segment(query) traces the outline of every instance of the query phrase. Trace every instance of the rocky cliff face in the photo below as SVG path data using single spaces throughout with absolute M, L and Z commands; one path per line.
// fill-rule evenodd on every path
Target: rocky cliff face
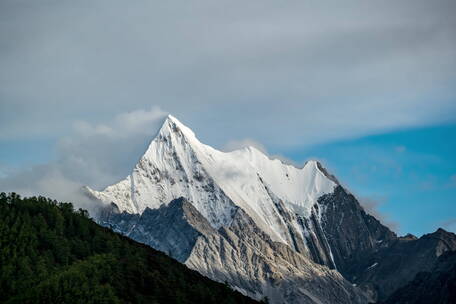
M 366 290 L 371 290 L 374 299 L 381 301 L 385 300 L 395 291 L 411 282 L 419 272 L 431 272 L 439 257 L 446 253 L 456 251 L 456 235 L 452 233 L 440 229 L 433 233 L 424 235 L 420 239 L 410 235 L 394 239 L 388 246 L 379 248 L 380 249 L 364 257 L 361 257 L 356 261 L 357 267 L 351 271 L 352 281 L 363 287 Z
M 427 304 L 431 303 L 440 304 L 451 304 L 456 303 L 456 251 L 447 251 L 439 257 L 432 267 L 427 270 L 417 273 L 414 279 L 397 290 L 385 301 L 381 303 L 388 304 Z
M 418 239 L 411 235 L 403 237 L 398 237 L 376 219 L 364 211 L 354 196 L 340 186 L 336 186 L 334 193 L 323 195 L 319 200 L 318 206 L 323 210 L 320 222 L 314 221 L 314 216 L 304 222 L 308 225 L 314 225 L 315 234 L 311 234 L 307 239 L 313 260 L 317 262 L 337 269 L 345 278 L 359 286 L 369 295 L 372 301 L 382 301 L 389 297 L 394 291 L 412 281 L 417 273 L 421 271 L 431 271 L 435 263 L 443 253 L 456 251 L 456 235 L 440 229 L 433 233 L 425 235 Z M 333 262 L 329 262 L 332 258 Z
M 314 210 L 312 218 L 302 221 L 308 226 L 313 225 L 315 233 L 308 236 L 306 240 L 309 245 L 312 259 L 317 262 L 336 269 L 346 278 L 359 286 L 370 295 L 371 301 L 382 301 L 389 297 L 394 291 L 412 281 L 417 273 L 421 271 L 431 271 L 438 258 L 444 253 L 456 251 L 456 235 L 440 229 L 433 233 L 425 235 L 419 239 L 413 236 L 398 237 L 376 219 L 364 211 L 354 196 L 340 186 L 337 186 L 333 193 L 324 195 L 320 197 L 318 206 L 323 210 L 320 222 L 314 221 L 315 215 L 320 210 Z
M 298 231 L 289 228 L 292 236 L 295 251 L 306 253 L 314 261 L 339 271 L 350 279 L 354 278 L 352 274 L 356 268 L 356 263 L 367 255 L 371 254 L 380 248 L 387 247 L 391 241 L 396 239 L 396 235 L 378 221 L 363 210 L 356 198 L 339 185 L 331 193 L 321 196 L 313 207 L 309 217 L 304 217 L 297 215 L 290 215 L 288 219 L 295 222 L 303 228 Z M 298 233 L 304 231 L 307 233 Z
M 97 219 L 102 224 L 129 237 L 166 253 L 170 256 L 183 263 L 187 260 L 199 237 L 203 235 L 209 235 L 217 232 L 200 213 L 184 198 L 180 198 L 172 201 L 170 204 L 162 206 L 157 209 L 151 209 L 147 208 L 142 214 L 134 214 L 113 212 L 109 213 L 106 212 Z
M 227 282 L 236 289 L 256 299 L 267 297 L 273 303 L 367 303 L 363 294 L 336 271 L 315 263 L 283 243 L 272 241 L 241 208 L 237 209 L 230 225 L 215 229 L 209 223 L 190 202 L 183 198 L 179 198 L 166 205 L 154 210 L 146 209 L 142 214 L 114 213 L 106 213 L 100 218 L 100 222 L 134 239 L 161 250 L 210 278 L 222 282 Z

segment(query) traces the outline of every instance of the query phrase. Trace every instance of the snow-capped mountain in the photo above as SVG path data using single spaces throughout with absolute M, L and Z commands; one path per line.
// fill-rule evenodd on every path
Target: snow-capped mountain
M 250 147 L 230 152 L 222 152 L 200 142 L 191 130 L 170 114 L 130 175 L 123 180 L 101 191 L 85 188 L 86 192 L 102 204 L 101 212 L 96 217 L 98 222 L 132 238 L 165 252 L 191 268 L 217 281 L 226 282 L 243 293 L 257 299 L 267 296 L 272 303 L 365 303 L 378 299 L 383 300 L 399 286 L 413 279 L 414 274 L 422 265 L 423 251 L 412 252 L 418 256 L 404 271 L 398 270 L 394 263 L 381 261 L 390 255 L 397 255 L 404 241 L 363 210 L 356 198 L 346 190 L 317 161 L 308 161 L 303 168 L 298 168 L 270 158 L 257 149 Z M 456 238 L 450 234 L 444 241 L 432 243 L 427 250 L 427 262 L 436 260 L 439 255 L 448 250 L 456 250 Z M 389 285 L 385 281 L 396 281 Z
M 272 240 L 291 244 L 287 223 L 277 206 L 277 200 L 282 201 L 286 209 L 305 218 L 310 218 L 312 209 L 321 195 L 331 193 L 337 185 L 336 181 L 325 173 L 316 161 L 309 161 L 300 169 L 283 163 L 276 159 L 272 160 L 255 148 L 249 147 L 231 152 L 222 152 L 200 142 L 192 131 L 173 117 L 169 115 L 153 141 L 130 175 L 124 180 L 101 191 L 88 190 L 101 201 L 115 203 L 121 212 L 141 213 L 147 208 L 155 209 L 181 196 L 187 198 L 209 222 L 216 229 L 230 224 L 236 207 L 242 208 Z M 301 230 L 298 224 L 296 230 Z

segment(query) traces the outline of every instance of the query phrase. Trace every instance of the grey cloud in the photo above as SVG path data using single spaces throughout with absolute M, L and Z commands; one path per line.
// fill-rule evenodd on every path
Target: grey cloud
M 104 124 L 92 125 L 86 122 L 77 122 L 74 134 L 62 138 L 58 143 L 57 148 L 58 158 L 56 162 L 72 180 L 82 183 L 86 183 L 94 187 L 102 187 L 126 176 L 134 166 L 146 149 L 148 144 L 153 138 L 164 119 L 166 113 L 157 107 L 146 111 L 142 110 L 118 114 L 110 121 Z
M 151 137 L 157 130 L 163 121 L 166 113 L 157 107 L 149 110 L 134 111 L 120 114 L 102 124 L 93 125 L 87 122 L 81 121 L 75 124 L 74 132 L 60 139 L 57 148 L 57 158 L 45 165 L 37 165 L 26 169 L 8 170 L 8 173 L 0 177 L 0 191 L 11 192 L 13 191 L 25 196 L 36 195 L 42 195 L 51 197 L 55 199 L 74 202 L 77 206 L 93 211 L 94 204 L 84 194 L 81 190 L 83 186 L 88 185 L 96 189 L 100 189 L 123 178 L 130 173 L 135 164 L 146 149 Z
M 45 165 L 38 165 L 26 170 L 21 170 L 0 179 L 0 191 L 9 192 L 16 192 L 23 196 L 36 196 L 40 195 L 49 197 L 60 201 L 71 202 L 78 208 L 89 210 L 90 214 L 94 214 L 99 206 L 98 204 L 94 204 L 81 190 L 82 185 L 69 178 L 64 170 L 57 164 L 52 163 Z
M 58 138 L 71 132 L 73 121 L 83 121 L 95 125 L 117 113 L 157 106 L 166 109 L 194 128 L 204 142 L 221 147 L 232 138 L 254 138 L 273 150 L 356 136 L 389 129 L 448 121 L 456 118 L 455 85 L 456 69 L 455 1 L 415 1 L 364 3 L 357 1 L 322 3 L 310 1 L 289 1 L 285 4 L 274 1 L 197 1 L 193 3 L 137 1 L 127 4 L 121 0 L 73 1 L 38 1 L 4 0 L 0 7 L 0 138 L 23 138 L 41 136 Z M 99 132 L 109 131 L 100 126 Z
M 383 224 L 390 228 L 392 231 L 397 232 L 399 231 L 399 223 L 391 219 L 389 215 L 383 212 L 379 209 L 381 205 L 385 203 L 383 199 L 374 198 L 370 197 L 357 197 L 364 210 L 369 214 L 373 216 L 377 219 Z
M 445 221 L 441 222 L 439 226 L 440 226 L 449 231 L 454 232 L 456 233 L 456 218 L 452 218 Z

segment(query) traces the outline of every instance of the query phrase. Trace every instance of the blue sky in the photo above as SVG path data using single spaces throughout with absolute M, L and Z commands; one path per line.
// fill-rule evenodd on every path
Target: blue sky
M 0 149 L 0 172 L 7 170 L 7 169 L 22 168 L 35 165 L 41 163 L 45 163 L 55 158 L 54 147 L 55 143 L 53 140 L 45 139 L 40 139 L 18 140 L 10 139 L 10 140 L 1 140 L 1 146 L 6 148 Z
M 456 125 L 445 125 L 410 129 L 363 137 L 358 139 L 339 141 L 286 152 L 285 156 L 299 162 L 308 158 L 314 158 L 321 159 L 340 180 L 344 184 L 356 195 L 369 202 L 377 205 L 378 209 L 385 215 L 386 219 L 396 225 L 399 233 L 403 234 L 408 232 L 418 235 L 432 231 L 440 227 L 456 231 Z

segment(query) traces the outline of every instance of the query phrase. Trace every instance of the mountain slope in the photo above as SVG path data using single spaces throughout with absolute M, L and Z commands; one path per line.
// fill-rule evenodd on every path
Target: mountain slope
M 69 203 L 61 204 L 41 197 L 23 199 L 14 194 L 8 195 L 0 193 L 0 303 L 254 303 L 256 302 L 234 291 L 222 284 L 214 282 L 161 253 L 102 227 L 90 220 L 84 211 L 75 212 Z
M 401 237 L 394 240 L 390 245 L 362 258 L 357 260 L 357 267 L 352 273 L 353 277 L 353 281 L 375 291 L 377 300 L 383 301 L 399 288 L 405 286 L 414 279 L 419 272 L 433 272 L 434 266 L 439 260 L 441 256 L 447 253 L 456 252 L 456 235 L 439 228 L 436 232 L 424 235 L 420 239 L 410 235 L 405 237 Z
M 258 299 L 267 296 L 275 303 L 364 303 L 384 299 L 397 289 L 413 279 L 417 265 L 409 263 L 401 263 L 401 272 L 413 275 L 402 275 L 400 280 L 393 279 L 394 271 L 373 276 L 365 273 L 377 273 L 376 264 L 395 252 L 396 245 L 402 240 L 372 216 L 365 212 L 355 197 L 348 191 L 317 161 L 308 161 L 301 169 L 269 158 L 257 149 L 250 147 L 226 153 L 219 151 L 200 142 L 192 131 L 169 115 L 130 175 L 120 182 L 101 191 L 86 188 L 86 193 L 104 206 L 96 219 L 101 223 L 137 240 L 167 253 L 190 267 L 215 280 L 228 283 L 242 292 Z M 420 255 L 436 249 L 439 244 L 427 243 L 426 248 L 420 248 L 413 254 Z M 446 246 L 435 256 L 434 261 L 442 252 L 455 250 L 454 246 Z M 382 276 L 392 279 L 387 284 Z M 352 286 L 350 282 L 355 283 L 363 289 Z
M 128 236 L 163 251 L 201 273 L 222 282 L 226 282 L 244 293 L 257 298 L 267 297 L 274 303 L 351 303 L 364 303 L 364 297 L 336 271 L 317 264 L 293 250 L 286 244 L 272 241 L 241 208 L 237 209 L 230 225 L 216 230 L 209 223 L 190 202 L 183 198 L 179 198 L 155 210 L 147 209 L 141 214 L 116 213 L 112 212 L 104 222 L 116 231 L 122 231 Z
M 456 251 L 447 252 L 439 257 L 434 266 L 427 271 L 422 271 L 418 273 L 412 281 L 396 291 L 383 303 L 386 304 L 427 304 L 431 303 L 440 304 L 449 304 L 456 303 Z
M 318 206 L 318 197 L 333 192 L 338 182 L 324 170 L 318 162 L 310 161 L 301 169 L 273 160 L 254 148 L 247 148 L 227 153 L 216 150 L 199 142 L 193 132 L 173 117 L 169 116 L 131 174 L 124 180 L 101 191 L 86 189 L 91 196 L 106 204 L 106 208 L 98 218 L 99 222 L 137 240 L 168 253 L 204 275 L 221 282 L 227 281 L 232 286 L 257 299 L 267 296 L 279 303 L 287 298 L 306 303 L 317 303 L 323 301 L 336 303 L 365 302 L 361 293 L 337 273 L 314 263 L 308 241 L 309 236 L 315 234 L 311 226 L 303 224 L 311 220 L 320 226 L 321 210 Z M 258 231 L 247 238 L 243 229 L 234 229 L 239 222 L 244 222 L 244 231 Z M 187 202 L 180 208 L 173 200 L 183 196 Z M 231 263 L 226 262 L 225 249 L 232 253 Z M 326 261 L 334 268 L 334 262 L 331 255 Z M 332 292 L 315 292 L 319 287 Z M 197 218 L 187 216 L 190 210 Z
M 333 258 L 338 270 L 346 277 L 353 280 L 359 261 L 383 248 L 387 247 L 397 238 L 395 234 L 373 217 L 365 212 L 355 197 L 342 187 L 337 185 L 333 193 L 324 195 L 319 198 L 319 205 L 324 211 L 321 216 L 321 225 L 315 227 L 323 232 L 319 233 L 324 237 L 324 243 L 331 249 L 331 253 L 321 249 L 313 255 L 315 260 L 322 260 L 329 255 Z M 312 242 L 317 245 L 323 242 L 320 238 Z

